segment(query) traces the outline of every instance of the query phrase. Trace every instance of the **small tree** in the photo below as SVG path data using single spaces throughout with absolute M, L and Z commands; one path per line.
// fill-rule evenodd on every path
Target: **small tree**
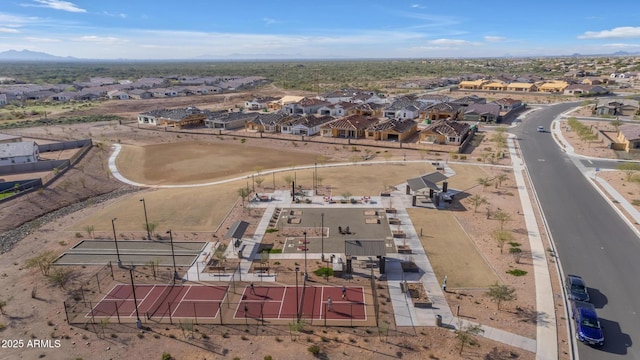
M 244 208 L 244 204 L 245 200 L 249 195 L 249 189 L 245 188 L 247 187 L 243 187 L 238 189 L 238 194 L 242 199 L 242 205 Z
M 495 182 L 495 187 L 497 188 L 501 186 L 503 182 L 507 180 L 508 176 L 505 174 L 499 174 L 494 178 Z
M 507 213 L 502 210 L 499 210 L 493 214 L 493 217 L 500 222 L 500 230 L 504 230 L 504 224 L 509 221 L 511 220 L 511 216 Z
M 287 185 L 287 186 L 291 187 L 291 185 L 294 181 L 294 177 L 291 175 L 285 175 L 284 178 L 284 180 Z
M 352 195 L 350 192 L 346 191 L 342 194 L 342 195 L 345 200 L 350 200 Z
M 503 301 L 512 301 L 516 299 L 515 288 L 511 287 L 507 285 L 502 285 L 497 282 L 490 286 L 490 288 L 485 294 L 493 300 L 497 302 L 497 307 L 500 311 L 500 306 Z
M 255 183 L 258 187 L 262 187 L 261 186 L 265 179 L 263 178 L 265 177 L 258 177 L 254 179 Z
M 93 239 L 94 237 L 94 226 L 92 225 L 88 225 L 84 227 L 84 229 L 87 233 L 89 237 Z
M 48 276 L 50 281 L 54 284 L 60 287 L 60 289 L 64 289 L 67 282 L 71 279 L 72 275 L 72 271 L 59 268 L 57 268 Z
M 146 231 L 148 231 L 153 238 L 155 230 L 157 226 L 158 225 L 152 222 L 149 222 L 147 228 L 147 224 L 142 224 L 142 228 Z
M 26 268 L 38 268 L 44 276 L 49 276 L 49 271 L 53 262 L 56 258 L 56 255 L 51 251 L 46 251 L 32 258 L 26 260 Z
M 492 179 L 487 177 L 485 178 L 480 178 L 476 179 L 476 182 L 483 187 L 483 191 L 489 186 L 492 184 Z
M 503 253 L 504 243 L 508 242 L 513 240 L 513 235 L 511 232 L 502 230 L 497 230 L 492 233 L 493 238 L 497 241 L 501 253 Z
M 469 325 L 459 329 L 455 331 L 457 341 L 460 344 L 459 355 L 461 355 L 466 345 L 476 345 L 477 343 L 475 336 L 482 334 L 484 331 L 480 325 Z
M 477 212 L 477 208 L 481 205 L 489 203 L 488 202 L 488 200 L 484 197 L 478 194 L 471 196 L 469 199 L 474 208 L 474 213 Z

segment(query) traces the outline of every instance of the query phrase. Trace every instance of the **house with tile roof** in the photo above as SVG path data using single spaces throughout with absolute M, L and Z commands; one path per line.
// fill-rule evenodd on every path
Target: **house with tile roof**
M 446 120 L 438 120 L 428 126 L 419 133 L 419 142 L 424 143 L 447 145 L 460 145 L 470 133 L 470 125 L 465 122 Z
M 438 94 L 424 94 L 415 99 L 418 101 L 423 102 L 429 105 L 432 105 L 443 102 L 448 102 L 452 100 L 454 100 L 453 99 L 446 95 Z
M 382 117 L 384 109 L 386 106 L 385 104 L 369 103 L 365 103 L 359 104 L 353 107 L 348 109 L 347 115 L 357 115 L 373 117 Z
M 433 121 L 445 119 L 449 119 L 456 120 L 462 117 L 462 112 L 463 108 L 458 104 L 450 102 L 444 102 L 442 103 L 438 103 L 434 105 L 429 106 L 427 110 L 427 119 Z
M 291 115 L 300 114 L 313 114 L 317 113 L 320 108 L 324 106 L 330 105 L 331 103 L 326 101 L 314 98 L 307 98 L 305 97 L 299 101 L 290 103 L 284 105 L 282 111 L 286 113 Z
M 274 101 L 279 100 L 277 99 L 279 98 L 266 96 L 267 97 L 257 97 L 251 100 L 246 101 L 244 105 L 246 109 L 251 110 L 258 110 L 267 109 L 268 103 Z
M 330 122 L 321 126 L 321 136 L 325 137 L 346 138 L 365 138 L 367 128 L 379 121 L 379 119 L 360 115 L 350 115 Z
M 281 133 L 286 134 L 311 136 L 320 133 L 321 126 L 322 126 L 336 119 L 334 117 L 326 115 L 303 115 L 305 116 L 295 115 L 282 120 L 279 124 Z
M 292 103 L 296 103 L 305 98 L 302 96 L 287 95 L 277 100 L 272 101 L 268 103 L 267 108 L 270 111 L 277 111 L 282 110 L 285 105 Z
M 412 97 L 405 96 L 395 100 L 383 110 L 383 116 L 390 119 L 422 119 L 426 118 L 427 109 L 429 104 L 419 101 Z
M 249 131 L 259 132 L 274 133 L 280 132 L 280 122 L 291 116 L 281 112 L 277 112 L 273 113 L 257 113 L 255 118 L 247 122 L 244 128 Z
M 494 123 L 499 121 L 500 117 L 500 105 L 493 103 L 487 103 L 485 104 L 475 103 L 469 105 L 463 113 L 463 120 L 465 121 Z
M 417 123 L 411 119 L 386 119 L 372 125 L 367 128 L 365 137 L 372 140 L 391 141 L 404 142 L 416 133 L 418 128 Z
M 317 114 L 322 115 L 326 115 L 330 116 L 339 117 L 347 116 L 348 110 L 358 105 L 357 104 L 348 102 L 340 102 L 335 104 L 331 103 L 323 106 L 318 109 Z
M 0 143 L 0 166 L 17 164 L 34 163 L 39 160 L 39 149 L 37 144 L 33 141 L 29 141 L 25 142 L 16 142 Z
M 493 102 L 493 103 L 498 105 L 500 109 L 500 116 L 505 116 L 515 110 L 519 109 L 524 105 L 521 100 L 518 100 L 510 98 L 502 98 L 494 101 Z

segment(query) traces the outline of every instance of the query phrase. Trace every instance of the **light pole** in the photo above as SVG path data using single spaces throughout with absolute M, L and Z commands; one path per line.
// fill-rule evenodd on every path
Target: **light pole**
M 119 251 L 116 234 L 115 227 L 115 220 L 116 222 L 117 218 L 112 218 L 112 226 L 114 239 L 115 247 L 117 255 L 117 263 L 119 268 L 122 268 L 122 264 L 120 256 Z
M 298 285 L 298 279 L 299 267 L 295 267 L 295 271 L 296 277 L 295 275 L 296 285 L 296 314 L 297 320 L 299 323 L 300 319 L 300 315 L 299 302 L 300 304 Z
M 324 224 L 324 214 L 322 211 L 321 216 L 321 257 L 323 262 L 325 261 L 324 248 Z
M 140 319 L 139 314 L 137 303 L 137 299 L 135 291 L 135 287 L 133 277 L 133 271 L 135 267 L 133 266 L 132 266 L 127 269 L 129 270 L 131 283 L 133 296 L 134 298 L 134 303 L 137 320 L 136 319 L 136 324 L 138 329 L 142 329 L 142 324 Z
M 305 248 L 304 257 L 304 278 L 306 282 L 307 276 L 307 253 L 309 249 L 308 250 L 307 236 L 307 232 L 305 231 L 303 232 L 304 238 L 304 250 Z
M 175 256 L 173 244 L 172 234 L 172 230 L 170 229 L 165 233 L 168 233 L 170 236 L 170 240 L 171 248 L 173 263 L 174 273 L 173 278 L 173 282 L 175 285 L 175 281 L 178 277 L 178 274 L 176 268 Z
M 149 225 L 146 208 L 146 203 L 144 198 L 140 199 L 140 200 L 143 204 L 144 213 L 145 217 L 146 228 L 147 232 L 147 240 L 151 240 L 151 237 Z

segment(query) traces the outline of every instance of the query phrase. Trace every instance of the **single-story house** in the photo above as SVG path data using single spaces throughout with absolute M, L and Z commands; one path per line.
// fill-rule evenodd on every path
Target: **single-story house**
M 333 103 L 323 106 L 318 109 L 317 114 L 325 116 L 343 117 L 348 115 L 348 111 L 349 109 L 357 106 L 357 104 L 348 102 L 340 102 L 333 104 Z
M 374 140 L 391 141 L 403 142 L 416 133 L 418 127 L 416 122 L 411 119 L 386 119 L 370 126 L 366 131 L 366 138 Z
M 281 98 L 282 99 L 272 101 L 267 104 L 267 109 L 270 111 L 277 111 L 282 110 L 285 105 L 292 103 L 296 103 L 305 98 L 302 96 L 287 95 Z
M 251 110 L 256 110 L 267 109 L 268 103 L 274 101 L 278 100 L 277 98 L 273 97 L 256 97 L 256 98 L 246 101 L 244 105 L 246 109 Z
M 312 98 L 306 98 L 306 97 L 297 102 L 290 103 L 283 105 L 283 112 L 291 115 L 300 114 L 314 114 L 318 112 L 318 110 L 324 106 L 332 104 L 323 100 Z
M 245 130 L 259 132 L 276 133 L 280 131 L 280 122 L 287 118 L 291 116 L 280 112 L 275 113 L 257 113 L 255 118 L 245 124 Z
M 453 99 L 448 96 L 439 94 L 426 94 L 421 96 L 416 99 L 418 101 L 423 102 L 429 105 L 433 105 L 438 103 L 447 102 L 451 101 Z
M 130 90 L 128 94 L 131 99 L 149 99 L 153 97 L 153 93 L 150 91 L 143 89 L 133 89 L 135 90 Z
M 330 122 L 321 126 L 321 136 L 325 137 L 346 138 L 365 138 L 365 132 L 367 128 L 379 121 L 379 119 L 375 118 L 358 115 L 350 115 Z
M 545 82 L 539 85 L 538 86 L 538 91 L 540 92 L 557 93 L 562 93 L 569 85 L 566 81 L 558 80 L 550 80 L 552 81 Z
M 403 97 L 397 99 L 383 110 L 383 116 L 390 119 L 411 119 L 426 118 L 427 109 L 429 104 L 419 101 L 409 97 Z
M 630 124 L 619 126 L 617 136 L 616 143 L 623 146 L 619 146 L 628 153 L 635 152 L 640 152 L 640 125 Z
M 303 116 L 295 116 L 285 119 L 280 122 L 280 132 L 284 134 L 303 135 L 311 136 L 320 132 L 321 126 L 335 120 L 335 118 L 327 115 L 323 116 L 307 115 Z
M 466 121 L 489 122 L 498 122 L 500 115 L 500 105 L 493 103 L 488 103 L 486 104 L 472 104 L 467 107 L 463 114 L 463 119 Z
M 477 79 L 479 80 L 470 80 L 472 81 L 466 80 L 462 81 L 458 84 L 458 88 L 460 89 L 467 90 L 476 90 L 481 89 L 483 85 L 484 85 L 490 82 L 487 80 L 481 79 Z
M 462 107 L 458 104 L 450 102 L 445 102 L 432 105 L 427 109 L 427 118 L 432 121 L 444 119 L 450 119 L 454 120 L 458 119 L 461 115 Z
M 189 108 L 175 109 L 160 109 L 138 114 L 138 124 L 171 126 L 180 127 L 187 125 L 202 125 L 207 116 L 199 109 L 195 107 L 187 107 Z
M 434 122 L 421 131 L 419 135 L 421 143 L 428 143 L 450 145 L 460 145 L 468 135 L 470 132 L 470 126 L 468 123 L 448 120 L 439 120 Z
M 536 92 L 538 91 L 538 87 L 534 83 L 518 82 L 512 82 L 507 85 L 507 91 L 516 92 Z
M 258 113 L 236 112 L 231 112 L 207 118 L 204 122 L 205 127 L 209 128 L 220 129 L 225 129 L 227 130 L 232 129 L 243 128 L 250 122 L 257 117 Z
M 107 97 L 108 95 L 109 99 L 122 100 L 128 100 L 129 98 L 129 94 L 123 91 L 117 90 L 112 90 L 107 92 Z
M 506 91 L 507 89 L 507 85 L 505 82 L 501 81 L 493 81 L 482 85 L 482 89 L 484 90 L 497 91 Z
M 492 102 L 500 107 L 500 112 L 501 116 L 504 116 L 512 111 L 516 110 L 523 106 L 524 105 L 521 100 L 518 100 L 510 98 L 502 98 L 494 101 Z
M 640 114 L 640 109 L 638 100 L 626 99 L 619 99 L 615 100 L 607 99 L 601 99 L 596 106 L 595 111 L 597 115 L 627 116 L 634 116 Z
M 0 166 L 6 165 L 30 163 L 36 163 L 39 159 L 39 152 L 38 145 L 33 141 L 28 141 L 26 142 L 18 142 L 0 143 Z
M 371 103 L 365 103 L 359 104 L 353 107 L 348 109 L 347 115 L 357 115 L 373 117 L 382 117 L 384 109 L 387 106 L 383 104 Z
M 575 84 L 571 84 L 564 90 L 564 94 L 566 95 L 587 96 L 591 96 L 607 94 L 609 91 L 605 88 L 601 86 L 597 85 Z

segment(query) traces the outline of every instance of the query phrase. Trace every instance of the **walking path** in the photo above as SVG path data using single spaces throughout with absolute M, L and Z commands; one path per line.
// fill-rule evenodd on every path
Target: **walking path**
M 389 254 L 386 270 L 386 274 L 397 326 L 435 326 L 439 320 L 445 327 L 458 328 L 476 324 L 453 315 L 447 302 L 442 289 L 406 210 L 411 204 L 411 196 L 399 190 L 392 193 L 389 204 L 398 212 L 393 215 L 401 220 L 401 229 L 406 235 L 406 239 L 394 239 L 397 246 L 405 243 L 412 248 L 412 255 Z M 544 249 L 540 238 L 533 208 L 529 199 L 523 173 L 525 166 L 515 151 L 513 141 L 509 140 L 509 146 L 532 249 L 536 284 L 536 300 L 539 317 L 544 317 L 544 321 L 538 321 L 537 341 L 498 329 L 482 325 L 484 337 L 532 352 L 537 353 L 537 359 L 557 359 L 557 344 L 555 315 L 550 281 Z M 275 281 L 277 274 L 258 274 L 250 272 L 253 259 L 258 256 L 257 251 L 270 219 L 276 208 L 317 207 L 383 207 L 381 197 L 371 197 L 372 203 L 359 205 L 349 204 L 329 204 L 324 202 L 322 197 L 314 196 L 311 204 L 298 204 L 294 203 L 289 191 L 275 191 L 270 202 L 252 202 L 251 206 L 265 208 L 265 213 L 252 238 L 242 240 L 243 254 L 238 271 L 232 274 L 219 274 L 204 272 L 204 261 L 207 255 L 212 256 L 214 249 L 211 243 L 185 275 L 188 280 L 209 281 L 232 280 L 245 281 Z M 433 304 L 432 308 L 415 308 L 407 294 L 401 291 L 400 283 L 405 282 L 421 282 Z M 135 186 L 148 186 L 128 180 L 119 173 L 115 165 L 115 160 L 120 150 L 120 145 L 114 144 L 115 150 L 109 161 L 110 170 L 117 179 Z M 401 261 L 409 260 L 408 255 L 421 269 L 421 273 L 405 273 L 401 267 Z M 238 178 L 204 184 L 153 186 L 163 188 L 186 187 L 213 185 L 248 178 L 243 176 Z M 272 254 L 271 258 L 302 259 L 302 254 Z M 238 256 L 233 247 L 229 245 L 224 255 L 234 257 Z M 454 174 L 451 168 L 444 163 L 444 172 L 449 176 Z M 307 254 L 308 259 L 320 259 L 321 254 Z M 338 260 L 344 254 L 334 254 Z M 403 184 L 397 188 L 405 189 Z M 349 162 L 343 166 L 352 166 Z

